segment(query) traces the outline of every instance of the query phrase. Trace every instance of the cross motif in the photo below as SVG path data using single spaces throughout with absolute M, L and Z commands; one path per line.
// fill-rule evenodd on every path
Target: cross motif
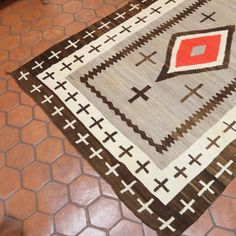
M 124 148 L 124 147 L 120 145 L 119 147 L 122 151 L 123 152 L 119 154 L 119 158 L 123 157 L 124 155 L 128 155 L 130 157 L 134 156 L 129 152 L 134 148 L 132 145 L 127 148 Z
M 211 17 L 213 16 L 217 13 L 216 12 L 212 12 L 212 13 L 208 15 L 204 13 L 200 13 L 203 14 L 201 15 L 205 17 L 200 21 L 202 23 L 206 21 L 206 20 L 210 20 L 215 22 L 216 20 Z
M 119 133 L 116 131 L 115 131 L 111 133 L 105 132 L 105 133 L 107 137 L 101 142 L 105 143 L 108 142 L 110 139 L 113 143 L 116 142 L 115 138 L 113 137 Z
M 64 113 L 60 112 L 64 110 L 64 107 L 57 108 L 59 107 L 55 106 L 54 107 L 54 113 L 53 111 L 52 116 L 54 116 L 58 114 L 58 115 L 63 116 L 63 114 Z
M 191 154 L 187 155 L 190 157 L 191 161 L 188 163 L 191 165 L 195 163 L 200 166 L 201 166 L 201 163 L 198 161 L 199 159 L 202 155 L 201 153 L 199 154 L 195 157 L 194 158 Z
M 36 61 L 35 62 L 36 65 L 33 67 L 32 66 L 32 70 L 34 70 L 38 68 L 43 69 L 43 66 L 42 66 L 44 63 L 44 61 L 40 62 L 40 63 Z
M 109 175 L 114 174 L 117 178 L 119 176 L 118 172 L 115 170 L 121 165 L 119 163 L 115 164 L 117 165 L 111 166 L 110 165 L 107 161 L 105 164 L 108 168 L 109 170 L 104 174 Z
M 48 57 L 49 60 L 53 58 L 59 59 L 61 57 L 57 56 L 62 52 L 60 51 L 56 52 L 56 53 L 53 51 L 51 51 L 51 56 Z
M 76 40 L 75 42 L 73 42 L 70 40 L 68 40 L 68 42 L 69 44 L 64 48 L 67 49 L 71 47 L 76 48 L 78 47 L 77 44 L 77 43 L 81 40 L 80 39 Z
M 32 85 L 32 89 L 33 88 L 30 92 L 30 93 L 34 93 L 36 91 L 40 93 L 41 92 L 40 88 L 43 86 L 41 84 L 37 86 L 36 85 Z
M 75 127 L 74 125 L 76 122 L 76 120 L 70 121 L 66 119 L 66 121 L 65 119 L 66 125 L 62 128 L 65 130 L 69 128 L 73 129 L 74 131 Z
M 102 128 L 101 124 L 104 120 L 104 118 L 99 118 L 101 119 L 97 120 L 93 117 L 90 118 L 94 121 L 93 122 L 89 127 L 90 129 L 96 126 L 100 127 L 99 128 L 99 129 L 103 129 L 103 126 Z
M 185 202 L 182 198 L 180 201 L 184 206 L 180 212 L 178 212 L 182 215 L 189 210 L 190 211 L 193 213 L 195 213 L 195 211 L 192 207 L 195 202 L 195 201 L 193 198 L 189 203 Z
M 129 32 L 130 34 L 131 30 L 130 32 L 130 28 L 133 26 L 131 25 L 127 27 L 126 26 L 122 26 L 123 30 L 119 32 L 121 34 L 125 32 Z
M 96 31 L 88 32 L 90 31 L 86 31 L 86 34 L 83 38 L 85 39 L 89 37 L 92 38 L 94 38 L 94 36 L 93 36 L 95 32 Z
M 152 86 L 147 85 L 146 87 L 141 90 L 140 90 L 135 87 L 132 88 L 132 92 L 133 91 L 136 93 L 135 96 L 134 95 L 131 99 L 127 100 L 131 103 L 132 103 L 137 99 L 141 97 L 143 100 L 147 101 L 149 98 L 145 93 L 152 88 L 150 87 Z
M 51 96 L 44 95 L 43 98 L 44 96 L 44 100 L 40 103 L 42 104 L 47 103 L 47 102 L 51 104 L 52 103 L 51 99 L 55 96 L 53 95 L 49 95 Z
M 68 96 L 65 100 L 65 102 L 67 102 L 72 99 L 73 101 L 77 101 L 76 97 L 78 94 L 78 92 L 76 92 L 73 94 L 72 95 L 69 91 L 68 94 L 67 92 Z
M 103 152 L 103 148 L 102 150 L 101 148 L 96 151 L 95 150 L 92 146 L 90 149 L 92 153 L 89 157 L 90 159 L 94 159 L 92 158 L 97 157 L 101 160 L 104 158 L 102 157 L 101 154 Z
M 57 84 L 58 84 L 54 89 L 56 90 L 60 88 L 63 88 L 61 89 L 66 90 L 65 84 L 67 84 L 67 81 L 59 82 L 57 80 Z
M 222 169 L 214 176 L 217 178 L 218 178 L 226 172 L 230 175 L 234 175 L 233 174 L 228 168 L 233 164 L 233 161 L 231 160 L 225 165 L 220 164 L 222 163 L 217 162 L 217 165 Z
M 100 52 L 99 48 L 103 45 L 94 46 L 92 45 L 90 46 L 91 48 L 92 49 L 88 52 L 90 53 L 94 52 L 92 51 Z
M 109 25 L 112 23 L 110 21 L 105 23 L 103 22 L 99 23 L 101 24 L 101 26 L 97 28 L 100 30 L 104 28 L 110 29 L 109 28 L 111 27 Z
M 176 230 L 175 228 L 171 226 L 171 223 L 173 223 L 175 219 L 173 216 L 168 220 L 166 221 L 159 217 L 158 216 L 158 220 L 163 224 L 158 228 L 161 230 L 163 230 L 167 228 L 173 232 L 177 231 Z
M 157 187 L 154 188 L 154 192 L 156 192 L 160 189 L 162 188 L 167 192 L 169 192 L 169 190 L 165 185 L 168 181 L 168 179 L 166 178 L 162 181 L 160 181 L 156 179 L 153 180 L 157 183 Z
M 147 168 L 146 168 L 150 163 L 150 161 L 146 161 L 146 162 L 142 164 L 140 161 L 136 161 L 136 162 L 139 166 L 139 168 L 134 172 L 137 174 L 141 171 L 143 170 L 144 171 L 148 174 L 149 172 Z
M 196 95 L 198 98 L 203 99 L 203 95 L 202 97 L 198 92 L 199 89 L 203 87 L 203 84 L 199 84 L 198 86 L 193 89 L 191 88 L 187 85 L 184 86 L 190 91 L 186 96 L 183 96 L 185 97 L 181 99 L 182 104 L 183 103 L 189 98 L 193 95 Z
M 138 182 L 134 180 L 134 181 L 129 184 L 126 184 L 126 182 L 122 180 L 121 183 L 122 183 L 124 187 L 125 188 L 121 190 L 120 193 L 123 194 L 128 191 L 133 195 L 136 193 L 132 190 L 132 187 Z
M 154 52 L 147 56 L 144 54 L 140 52 L 139 54 L 143 56 L 143 59 L 135 65 L 138 66 L 142 64 L 146 61 L 148 61 L 152 63 L 153 64 L 157 64 L 150 58 L 153 56 L 157 53 L 155 50 Z
M 130 7 L 129 11 L 137 10 L 141 9 L 139 7 L 140 4 L 134 4 L 130 3 L 131 9 Z
M 144 20 L 148 17 L 146 16 L 142 17 L 137 17 L 137 21 L 134 23 L 137 24 L 141 22 L 145 23 L 146 21 Z
M 112 36 L 108 36 L 107 34 L 107 38 L 109 38 L 103 43 L 109 43 L 107 42 L 111 41 L 115 42 L 116 40 L 115 39 L 117 36 L 117 34 L 116 34 Z
M 87 140 L 87 139 L 89 136 L 89 134 L 81 135 L 80 133 L 76 134 L 78 135 L 79 139 L 75 141 L 76 144 L 85 143 L 83 144 L 88 145 L 89 143 Z
M 203 187 L 198 193 L 198 195 L 199 197 L 203 195 L 206 191 L 208 191 L 212 194 L 216 193 L 211 189 L 211 187 L 215 181 L 216 180 L 211 180 L 210 182 L 206 184 L 204 181 L 200 180 L 199 182 Z
M 236 132 L 236 128 L 233 127 L 236 125 L 236 121 L 231 122 L 233 123 L 228 124 L 228 123 L 224 121 L 223 123 L 226 125 L 227 125 L 227 127 L 223 132 L 225 133 L 229 131 L 230 130 L 234 130 L 232 131 Z
M 206 148 L 207 150 L 211 148 L 213 146 L 217 147 L 217 148 L 221 147 L 217 144 L 217 142 L 221 137 L 222 136 L 218 136 L 212 140 L 211 138 L 207 137 L 207 138 L 210 142 L 210 143 Z
M 177 171 L 176 174 L 173 176 L 176 178 L 180 176 L 181 175 L 185 178 L 189 177 L 184 173 L 186 171 L 186 167 L 184 167 L 180 169 L 180 168 L 176 166 L 174 167 Z
M 152 12 L 151 11 L 150 15 L 156 13 L 160 14 L 162 12 L 158 11 L 163 7 L 157 7 L 159 8 L 154 9 L 156 8 L 151 8 Z
M 89 114 L 88 109 L 90 106 L 90 104 L 88 104 L 84 106 L 83 106 L 80 104 L 78 104 L 80 108 L 76 113 L 79 114 L 82 112 L 86 112 L 84 113 Z
M 115 20 L 120 19 L 125 19 L 125 17 L 124 17 L 126 14 L 126 12 L 122 12 L 124 13 L 116 13 L 117 16 L 113 19 Z
M 51 73 L 47 72 L 46 71 L 46 76 L 41 79 L 44 80 L 45 80 L 49 78 L 53 80 L 56 79 L 52 76 L 56 73 L 54 72 L 49 72 Z
M 62 62 L 63 67 L 59 70 L 62 71 L 66 69 L 68 69 L 70 72 L 72 70 L 70 66 L 73 64 L 71 63 L 65 64 L 67 63 Z
M 150 208 L 149 206 L 153 203 L 154 199 L 152 197 L 148 202 L 144 203 L 139 197 L 137 200 L 141 206 L 137 211 L 139 213 L 144 212 L 142 211 L 147 211 L 151 214 L 153 214 L 153 212 Z
M 28 72 L 24 73 L 23 71 L 20 71 L 20 75 L 22 75 L 18 78 L 18 82 L 19 81 L 23 79 L 26 81 L 28 80 L 28 79 L 27 75 L 31 74 Z
M 176 1 L 174 0 L 167 0 L 169 1 L 165 2 L 166 5 L 170 3 L 176 3 Z
M 84 58 L 84 55 L 80 56 L 74 55 L 75 60 L 72 62 L 74 63 L 78 61 L 80 61 L 81 63 L 85 62 L 81 59 Z

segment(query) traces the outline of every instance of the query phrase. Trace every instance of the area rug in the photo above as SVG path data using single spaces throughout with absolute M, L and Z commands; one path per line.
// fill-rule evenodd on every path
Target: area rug
M 145 224 L 154 229 L 161 235 L 179 235 L 199 218 L 236 175 L 236 93 L 236 52 L 235 19 L 236 5 L 235 0 L 139 0 L 131 2 L 117 11 L 77 34 L 52 47 L 12 73 L 23 90 L 35 99 L 53 121 L 62 131 L 68 139 L 106 181 L 111 185 L 118 196 Z

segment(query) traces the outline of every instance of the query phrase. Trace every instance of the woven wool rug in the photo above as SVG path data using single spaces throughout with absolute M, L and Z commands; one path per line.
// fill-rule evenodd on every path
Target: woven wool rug
M 12 73 L 23 90 L 31 95 L 63 132 L 71 143 L 76 147 L 107 182 L 111 185 L 118 196 L 142 221 L 162 235 L 179 235 L 195 221 L 210 205 L 236 175 L 236 106 L 236 59 L 235 17 L 236 7 L 235 0 L 138 0 L 132 2 L 86 29 L 56 45 Z

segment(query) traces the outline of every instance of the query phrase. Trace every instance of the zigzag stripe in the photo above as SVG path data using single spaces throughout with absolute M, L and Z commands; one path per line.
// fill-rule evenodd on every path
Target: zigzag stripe
M 232 79 L 234 80 L 226 86 L 219 92 L 214 96 L 201 108 L 190 116 L 189 119 L 184 121 L 185 123 L 181 124 L 176 130 L 172 132 L 160 141 L 160 144 L 156 143 L 152 138 L 148 137 L 144 131 L 140 130 L 138 126 L 134 124 L 128 117 L 117 108 L 113 104 L 112 102 L 108 100 L 105 96 L 102 95 L 100 91 L 96 90 L 96 88 L 87 81 L 84 82 L 87 88 L 99 98 L 108 106 L 110 110 L 114 111 L 115 114 L 121 118 L 121 120 L 125 122 L 128 126 L 128 127 L 132 128 L 134 132 L 140 135 L 142 139 L 147 141 L 149 145 L 154 147 L 158 153 L 163 154 L 163 151 L 167 151 L 172 145 L 186 134 L 188 133 L 188 130 L 192 130 L 194 126 L 195 126 L 199 123 L 213 111 L 230 96 L 235 92 L 236 88 L 236 79 Z
M 89 79 L 93 79 L 99 74 L 103 71 L 124 58 L 142 46 L 146 44 L 151 40 L 156 37 L 159 36 L 168 30 L 187 17 L 192 14 L 196 11 L 201 7 L 212 0 L 199 0 L 194 3 L 188 7 L 168 21 L 162 24 L 145 35 L 141 37 L 129 45 L 119 52 L 114 55 L 110 58 L 94 68 L 82 77 L 81 76 L 81 81 L 84 82 L 84 81 Z

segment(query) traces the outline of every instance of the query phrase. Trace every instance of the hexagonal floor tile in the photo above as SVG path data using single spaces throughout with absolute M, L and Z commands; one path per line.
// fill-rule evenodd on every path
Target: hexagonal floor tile
M 97 179 L 83 175 L 82 176 L 73 181 L 70 185 L 69 190 L 70 188 L 70 193 L 71 199 L 72 201 L 82 205 L 88 205 L 98 197 L 100 193 L 99 188 L 99 184 Z
M 8 111 L 17 105 L 19 102 L 18 94 L 17 94 L 13 92 L 7 92 L 0 95 L 0 110 L 3 111 L 7 112 Z
M 126 236 L 130 235 L 141 236 L 143 235 L 141 225 L 125 220 L 121 220 L 110 232 L 110 236 L 117 236 L 124 235 L 122 236 L 128 235 Z
M 106 236 L 106 233 L 105 232 L 94 228 L 89 227 L 87 228 L 81 233 L 80 232 L 80 236 Z
M 18 129 L 7 126 L 3 127 L 5 128 L 0 129 L 0 151 L 6 151 L 8 150 L 16 144 L 18 143 L 19 139 L 19 131 Z
M 235 234 L 233 232 L 227 231 L 223 229 L 218 228 L 214 228 L 209 234 L 206 235 L 209 236 L 235 236 Z
M 53 221 L 52 217 L 41 213 L 35 213 L 35 214 L 31 216 L 26 220 L 25 219 L 23 231 L 25 235 L 36 236 L 48 236 L 52 234 L 53 232 Z
M 67 183 L 69 183 L 74 179 L 81 174 L 81 168 L 79 159 L 65 155 L 63 155 L 55 161 L 52 165 L 52 175 L 54 179 L 60 182 Z
M 38 192 L 38 209 L 43 212 L 50 214 L 54 214 L 54 213 L 65 205 L 68 199 L 67 198 L 67 192 L 66 187 L 58 183 L 50 182 Z
M 10 197 L 6 202 L 6 209 L 7 215 L 11 216 L 17 219 L 23 220 L 30 215 L 36 211 L 36 202 L 35 195 L 34 193 L 27 190 L 21 189 Z
M 17 106 L 9 112 L 8 113 L 7 115 L 8 123 L 15 126 L 21 127 L 27 123 L 32 119 L 32 109 L 29 107 L 22 105 L 18 105 L 20 106 Z
M 22 141 L 23 141 L 30 144 L 36 144 L 40 142 L 46 136 L 47 130 L 46 132 L 46 127 L 45 123 L 40 121 L 34 120 L 33 120 L 22 129 Z
M 196 236 L 200 236 L 204 235 L 210 230 L 213 225 L 212 221 L 211 220 L 210 215 L 208 211 L 207 210 L 195 224 L 185 231 L 185 234 L 190 236 L 192 235 Z
M 8 196 L 16 191 L 20 188 L 20 173 L 17 171 L 13 169 L 6 167 L 4 167 L 0 169 L 0 198 L 3 199 L 7 198 Z
M 31 145 L 19 143 L 7 153 L 7 164 L 12 167 L 20 169 L 22 169 L 26 166 L 31 162 L 33 161 L 34 157 L 33 147 Z
M 37 190 L 39 189 L 48 182 L 50 181 L 50 172 L 48 164 L 35 161 L 24 169 L 23 174 L 23 184 L 25 188 L 28 188 L 32 190 Z
M 102 197 L 101 197 L 89 207 L 89 213 L 91 224 L 96 226 L 99 227 L 108 229 L 112 227 L 114 224 L 120 220 L 121 216 L 119 208 L 118 203 L 117 201 Z
M 86 220 L 85 210 L 84 209 L 71 204 L 69 204 L 62 209 L 56 214 L 55 219 L 56 227 L 56 231 L 65 235 L 75 235 L 82 231 L 86 226 L 87 225 Z
M 44 141 L 39 144 L 36 148 L 36 157 L 37 159 L 45 162 L 50 163 L 57 159 L 63 152 L 63 144 L 61 140 L 56 138 L 46 138 Z
M 215 223 L 219 226 L 224 227 L 230 229 L 236 229 L 236 222 L 235 218 L 236 212 L 236 199 L 234 199 L 226 197 L 219 197 L 216 202 L 212 205 L 211 210 Z
M 21 236 L 22 234 L 22 227 L 20 221 L 7 217 L 6 217 L 1 220 L 0 221 L 0 228 L 1 236 Z

